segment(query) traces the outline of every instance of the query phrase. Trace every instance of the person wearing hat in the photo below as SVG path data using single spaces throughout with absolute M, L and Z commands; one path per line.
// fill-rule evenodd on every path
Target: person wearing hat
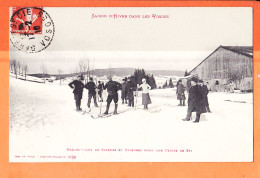
M 149 91 L 151 88 L 149 84 L 148 85 L 145 78 L 142 79 L 142 83 L 140 86 L 138 83 L 137 87 L 140 88 L 142 88 L 142 105 L 144 105 L 144 109 L 147 110 L 148 110 L 148 104 L 151 104 L 151 100 L 150 98 Z
M 94 82 L 93 83 L 93 79 L 94 78 L 90 77 L 90 81 L 87 83 L 86 84 L 84 87 L 87 89 L 88 89 L 88 101 L 87 105 L 90 110 L 90 106 L 91 100 L 93 97 L 95 107 L 98 107 L 96 99 L 96 88 L 97 88 Z
M 101 83 L 101 81 L 98 81 L 98 93 L 100 100 L 100 102 L 103 102 L 103 95 L 102 97 L 104 87 L 104 83 Z
M 68 84 L 73 90 L 75 102 L 76 104 L 76 111 L 82 111 L 81 107 L 80 109 L 82 96 L 83 93 L 84 85 L 81 80 L 82 80 L 82 78 L 80 74 L 77 78 L 77 80 L 75 80 Z
M 177 96 L 177 100 L 180 100 L 180 102 L 178 106 L 185 106 L 185 99 L 186 99 L 185 95 L 184 91 L 185 93 L 185 88 L 183 84 L 182 85 L 182 80 L 179 80 L 177 84 L 177 88 L 176 92 Z
M 111 76 L 108 76 L 109 81 L 105 84 L 104 88 L 105 90 L 107 89 L 108 96 L 107 97 L 107 102 L 106 111 L 103 113 L 106 115 L 108 114 L 110 105 L 113 100 L 115 104 L 115 106 L 113 114 L 117 114 L 118 102 L 118 90 L 122 89 L 121 88 L 121 84 L 115 81 L 113 81 Z
M 205 105 L 207 112 L 211 113 L 211 111 L 209 107 L 208 96 L 209 91 L 207 86 L 207 82 L 204 81 L 202 84 L 201 88 L 202 90 L 203 99 L 201 100 L 203 100 L 203 104 Z
M 198 80 L 198 84 L 202 94 L 202 100 L 200 101 L 200 105 L 202 105 L 204 109 L 205 108 L 206 108 L 206 112 L 210 112 L 209 113 L 211 112 L 209 107 L 208 98 L 207 96 L 209 91 L 206 85 L 204 85 L 204 81 L 202 80 Z
M 187 114 L 185 119 L 182 120 L 187 121 L 189 121 L 191 117 L 192 113 L 192 112 L 196 112 L 196 118 L 194 122 L 199 122 L 201 113 L 207 112 L 205 107 L 202 103 L 202 91 L 200 86 L 198 84 L 197 86 L 198 79 L 196 78 L 192 78 L 191 81 L 191 86 L 189 90 L 188 101 L 188 107 Z
M 127 105 L 127 99 L 126 95 L 127 97 L 126 89 L 127 79 L 126 76 L 123 80 L 121 94 L 122 104 L 126 103 Z
M 128 106 L 130 107 L 134 107 L 134 92 L 136 89 L 136 85 L 132 82 L 130 77 L 128 77 L 126 86 L 126 90 L 128 102 Z

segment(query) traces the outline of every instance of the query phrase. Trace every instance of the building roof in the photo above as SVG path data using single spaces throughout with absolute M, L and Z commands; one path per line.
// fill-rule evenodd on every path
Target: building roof
M 253 57 L 253 47 L 251 46 L 221 46 L 221 45 L 215 50 L 201 62 L 194 68 L 189 72 L 189 73 L 193 71 L 199 66 L 214 53 L 220 48 L 222 48 L 236 53 L 247 56 L 248 57 Z

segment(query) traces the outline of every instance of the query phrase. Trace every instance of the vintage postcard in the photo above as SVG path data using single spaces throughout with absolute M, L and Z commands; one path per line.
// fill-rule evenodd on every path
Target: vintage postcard
M 16 162 L 253 162 L 253 8 L 247 7 L 79 7 L 10 7 L 9 49 L 9 162 Z

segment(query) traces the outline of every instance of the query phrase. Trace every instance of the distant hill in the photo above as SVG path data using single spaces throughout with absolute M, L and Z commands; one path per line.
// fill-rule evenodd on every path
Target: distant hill
M 109 74 L 113 76 L 117 76 L 121 77 L 131 75 L 134 73 L 135 69 L 133 68 L 110 68 L 108 69 L 96 69 L 93 71 L 91 71 L 91 74 L 93 74 L 99 77 L 106 75 L 110 75 Z
M 90 71 L 91 75 L 95 75 L 99 77 L 107 75 L 117 76 L 121 77 L 128 76 L 133 74 L 135 70 L 134 68 L 111 68 L 107 69 L 96 69 L 92 71 Z M 184 71 L 172 70 L 145 70 L 146 74 L 152 74 L 155 76 L 184 76 Z M 73 75 L 73 76 L 78 74 L 79 73 L 74 73 L 72 74 L 63 74 L 62 73 L 61 78 L 65 78 Z M 30 74 L 28 75 L 41 78 L 44 76 L 41 74 Z M 57 77 L 60 75 L 56 74 L 50 74 L 46 75 L 49 77 L 53 76 Z
M 151 73 L 155 76 L 161 76 L 159 75 L 164 76 L 184 76 L 184 71 L 172 70 L 147 70 L 146 72 L 147 74 Z
M 132 75 L 134 73 L 135 69 L 136 68 L 111 68 L 107 69 L 97 69 L 90 73 L 94 73 L 94 75 L 101 76 L 107 75 L 109 74 L 122 77 Z M 169 76 L 175 75 L 176 76 L 182 76 L 184 75 L 184 71 L 170 70 L 145 70 L 146 74 L 152 74 L 156 76 L 160 75 Z

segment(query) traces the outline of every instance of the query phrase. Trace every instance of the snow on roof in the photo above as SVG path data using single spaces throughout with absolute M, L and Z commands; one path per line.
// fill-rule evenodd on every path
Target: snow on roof
M 248 55 L 252 56 L 253 51 L 253 47 L 251 46 L 221 46 L 222 48 L 238 53 L 244 55 Z

